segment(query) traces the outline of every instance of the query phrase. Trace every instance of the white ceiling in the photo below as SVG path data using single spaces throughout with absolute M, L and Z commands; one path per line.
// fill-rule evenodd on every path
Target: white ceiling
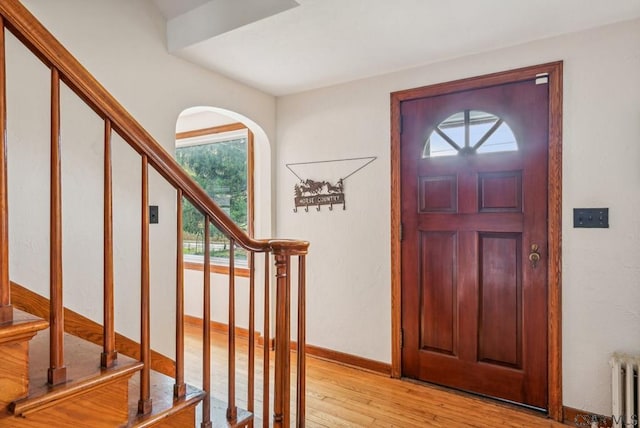
M 481 52 L 640 17 L 640 0 L 370 0 L 295 0 L 301 5 L 212 37 L 200 38 L 184 47 L 174 49 L 173 54 L 269 93 L 279 96 L 414 67 L 425 64 Z M 199 13 L 208 3 L 245 2 L 250 0 L 153 0 L 178 33 L 189 34 Z
M 154 2 L 166 19 L 170 19 L 183 14 L 204 4 L 209 2 L 211 0 L 153 0 Z

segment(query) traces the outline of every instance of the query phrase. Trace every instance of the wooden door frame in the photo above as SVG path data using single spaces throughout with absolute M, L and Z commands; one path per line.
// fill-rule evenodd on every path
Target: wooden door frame
M 548 416 L 560 422 L 563 418 L 562 395 L 562 387 L 561 286 L 562 164 L 562 108 L 563 62 L 554 62 L 417 88 L 391 93 L 391 242 L 392 334 L 392 377 L 398 378 L 402 376 L 401 357 L 402 352 L 401 339 L 401 190 L 400 180 L 401 176 L 400 136 L 401 118 L 400 112 L 401 102 L 413 99 L 445 94 L 530 79 L 534 76 L 548 73 L 549 97 L 548 174 L 548 296 L 547 300 L 548 312 Z

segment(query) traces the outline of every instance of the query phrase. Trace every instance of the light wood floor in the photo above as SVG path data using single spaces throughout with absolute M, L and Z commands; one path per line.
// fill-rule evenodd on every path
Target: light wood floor
M 533 413 L 473 397 L 407 381 L 392 379 L 382 375 L 348 367 L 308 356 L 307 363 L 307 410 L 306 427 L 397 427 L 401 428 L 420 427 L 485 427 L 489 428 L 508 427 L 561 427 L 565 426 Z M 212 338 L 212 357 L 214 362 L 212 373 L 213 397 L 225 400 L 227 388 L 226 371 L 227 364 L 226 335 L 213 333 Z M 186 380 L 195 386 L 201 386 L 201 356 L 202 352 L 201 329 L 187 324 L 186 333 Z M 258 346 L 256 364 L 256 426 L 261 426 L 262 404 L 262 348 Z M 237 376 L 238 406 L 246 408 L 247 378 L 245 374 Z M 246 341 L 238 340 L 237 359 L 239 366 L 244 372 L 247 362 Z M 295 408 L 295 390 L 291 394 L 293 408 Z M 292 375 L 292 383 L 295 388 L 295 375 Z

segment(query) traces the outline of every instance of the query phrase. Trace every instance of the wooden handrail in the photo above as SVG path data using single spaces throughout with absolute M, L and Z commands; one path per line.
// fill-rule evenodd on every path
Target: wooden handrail
M 62 80 L 100 116 L 111 121 L 113 129 L 137 152 L 148 157 L 149 164 L 174 187 L 183 191 L 185 197 L 204 214 L 209 216 L 212 222 L 217 228 L 240 246 L 248 250 L 260 252 L 275 250 L 285 250 L 297 253 L 306 253 L 309 244 L 304 241 L 282 240 L 260 240 L 252 238 L 231 220 L 222 209 L 218 207 L 203 189 L 181 168 L 172 155 L 165 150 L 127 111 L 55 38 L 18 0 L 1 0 L 0 5 L 0 14 L 6 18 L 6 27 L 48 66 L 58 69 Z

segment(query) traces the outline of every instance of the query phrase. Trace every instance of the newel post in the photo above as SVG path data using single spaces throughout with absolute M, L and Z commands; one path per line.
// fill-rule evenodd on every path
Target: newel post
M 275 352 L 274 395 L 273 427 L 290 427 L 291 411 L 290 401 L 291 387 L 291 261 L 292 256 L 303 256 L 307 254 L 309 243 L 302 241 L 272 241 L 271 246 L 272 252 L 275 258 L 276 276 Z M 304 334 L 300 335 L 300 329 L 305 329 L 304 315 L 298 317 L 298 327 L 299 337 L 304 338 Z M 299 266 L 299 279 L 305 276 L 305 264 L 303 261 Z M 298 387 L 303 389 L 296 392 L 299 396 L 305 394 L 303 382 L 297 382 Z M 303 367 L 298 367 L 298 373 L 304 373 L 304 361 L 298 360 L 298 364 L 302 364 Z M 304 426 L 304 421 L 297 420 L 296 427 Z M 298 347 L 305 347 L 302 342 Z M 301 309 L 304 310 L 304 302 Z
M 276 274 L 276 299 L 275 342 L 275 367 L 274 390 L 274 413 L 273 417 L 274 427 L 290 427 L 290 419 L 289 401 L 290 393 L 290 255 L 284 252 L 276 252 L 275 256 Z

